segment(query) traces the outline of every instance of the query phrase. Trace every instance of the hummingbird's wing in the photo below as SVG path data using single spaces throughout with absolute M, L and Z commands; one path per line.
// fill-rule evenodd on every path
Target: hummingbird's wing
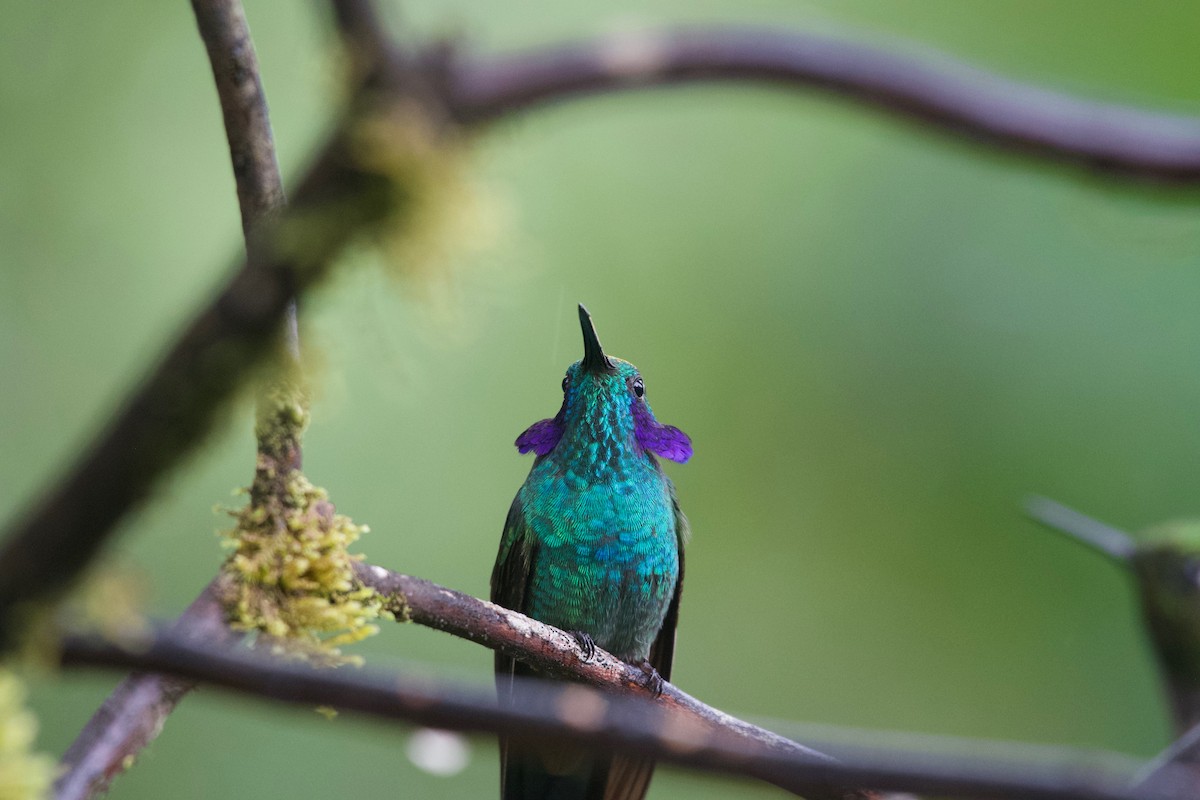
M 579 798 L 583 800 L 600 800 L 608 757 L 593 759 L 581 748 L 550 743 L 516 746 L 506 736 L 499 736 L 501 800 L 543 800 L 550 797 Z M 528 591 L 537 555 L 537 538 L 531 530 L 518 497 L 510 507 L 491 581 L 491 601 L 520 613 L 527 613 Z M 529 666 L 496 652 L 495 659 L 495 679 L 499 701 L 503 703 L 511 701 L 514 678 L 539 677 Z
M 669 681 L 672 671 L 676 629 L 684 575 L 684 545 L 690 534 L 689 524 L 679 505 L 673 484 L 668 481 L 674 514 L 677 541 L 679 569 L 675 590 L 662 626 L 650 650 L 649 661 L 663 679 Z M 609 765 L 603 800 L 641 800 L 647 792 L 655 765 L 652 759 L 615 755 Z
M 491 578 L 491 601 L 508 609 L 525 613 L 525 601 L 536 550 L 536 540 L 529 529 L 519 498 L 514 498 L 505 522 L 500 548 Z M 495 656 L 495 679 L 501 699 L 505 699 L 510 692 L 514 670 L 514 660 L 497 652 Z
M 690 537 L 690 526 L 680 507 L 673 484 L 668 481 L 674 516 L 678 554 L 678 575 L 673 596 L 659 633 L 651 647 L 649 660 L 664 680 L 670 681 L 673 663 L 676 630 L 678 619 L 681 594 L 684 580 L 684 560 L 685 543 Z

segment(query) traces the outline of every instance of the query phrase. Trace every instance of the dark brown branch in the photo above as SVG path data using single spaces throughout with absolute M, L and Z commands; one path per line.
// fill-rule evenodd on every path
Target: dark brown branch
M 1040 157 L 1151 178 L 1192 182 L 1200 180 L 1200 120 L 1093 101 L 1009 80 L 943 56 L 899 51 L 846 39 L 767 29 L 725 27 L 625 34 L 494 57 L 463 56 L 452 62 L 447 79 L 448 105 L 460 120 L 473 124 L 492 121 L 547 104 L 583 96 L 638 88 L 699 82 L 757 82 L 795 89 L 820 89 L 952 132 Z
M 130 761 L 157 736 L 164 722 L 184 695 L 195 687 L 194 681 L 174 676 L 137 672 L 126 677 L 108 697 L 79 734 L 60 762 L 64 770 L 54 784 L 55 800 L 84 800 L 106 791 L 112 779 L 129 767 Z M 232 644 L 238 638 L 225 626 L 225 613 L 219 599 L 218 580 L 213 580 L 172 626 L 176 635 L 198 643 Z
M 575 685 L 526 682 L 517 685 L 513 704 L 498 705 L 492 692 L 366 671 L 318 671 L 249 653 L 201 647 L 167 633 L 134 647 L 122 647 L 94 639 L 67 638 L 63 648 L 64 665 L 150 669 L 258 696 L 292 703 L 329 705 L 344 711 L 447 729 L 554 739 L 636 753 L 696 769 L 761 779 L 813 797 L 837 796 L 836 786 L 857 785 L 880 789 L 977 798 L 1021 798 L 1025 800 L 1148 800 L 1162 796 L 1123 789 L 1127 777 L 1080 765 L 946 761 L 923 757 L 856 757 L 853 762 L 839 762 L 767 750 L 747 740 L 696 726 L 673 709 L 648 703 L 644 699 L 598 691 Z
M 284 206 L 284 190 L 276 157 L 267 104 L 261 81 L 256 54 L 242 6 L 238 0 L 191 0 L 200 35 L 207 50 L 222 111 L 236 185 L 244 233 L 249 245 L 255 228 Z

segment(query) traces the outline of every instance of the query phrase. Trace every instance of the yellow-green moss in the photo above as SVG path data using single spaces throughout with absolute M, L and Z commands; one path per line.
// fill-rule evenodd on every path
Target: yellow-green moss
M 233 515 L 238 523 L 225 534 L 233 551 L 224 567 L 234 579 L 226 599 L 233 627 L 266 635 L 276 650 L 332 664 L 358 661 L 342 655 L 338 648 L 377 633 L 376 619 L 387 615 L 381 598 L 373 589 L 361 585 L 355 578 L 352 564 L 361 557 L 350 555 L 348 548 L 368 529 L 335 512 L 324 490 L 313 486 L 299 471 L 293 471 L 280 484 L 283 492 L 255 494 L 255 500 Z
M 359 117 L 348 133 L 349 149 L 358 169 L 383 178 L 389 211 L 370 233 L 391 272 L 399 277 L 419 279 L 406 284 L 410 288 L 429 288 L 433 277 L 446 275 L 454 258 L 487 248 L 499 238 L 505 215 L 491 194 L 482 189 L 469 166 L 467 142 L 461 131 L 431 118 L 418 102 L 394 102 Z
M 7 668 L 0 668 L 0 800 L 39 800 L 48 796 L 56 770 L 55 762 L 48 755 L 32 752 L 37 730 L 37 719 L 24 707 L 25 691 L 22 682 Z
M 309 422 L 309 413 L 307 392 L 300 380 L 291 373 L 295 368 L 285 364 L 275 368 L 279 374 L 273 375 L 259 396 L 256 418 L 255 433 L 259 452 L 282 457 L 292 447 L 297 447 L 300 439 Z

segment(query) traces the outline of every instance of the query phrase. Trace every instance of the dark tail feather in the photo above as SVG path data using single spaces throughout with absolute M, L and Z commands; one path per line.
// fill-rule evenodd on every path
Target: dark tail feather
M 605 790 L 601 797 L 605 800 L 642 800 L 646 794 L 656 763 L 650 759 L 626 756 L 614 756 L 609 764 Z
M 501 740 L 502 777 L 501 800 L 604 800 L 610 796 L 605 792 L 611 756 L 596 757 L 582 748 L 552 745 L 522 746 Z

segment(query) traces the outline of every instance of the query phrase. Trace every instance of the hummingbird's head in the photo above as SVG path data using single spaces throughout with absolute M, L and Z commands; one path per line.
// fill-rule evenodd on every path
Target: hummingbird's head
M 600 448 L 616 454 L 628 449 L 647 452 L 682 463 L 690 459 L 692 448 L 689 437 L 677 428 L 657 422 L 646 399 L 645 381 L 633 364 L 604 353 L 590 316 L 583 305 L 579 305 L 579 315 L 584 345 L 584 357 L 569 367 L 562 382 L 563 402 L 556 417 L 537 422 L 519 436 L 515 443 L 521 453 L 533 452 L 542 457 L 554 451 L 567 433 L 575 448 L 587 449 L 590 456 L 596 457 Z
M 1130 572 L 1138 585 L 1143 619 L 1151 635 L 1156 653 L 1168 673 L 1190 685 L 1200 687 L 1200 523 L 1193 521 L 1168 523 L 1144 531 L 1136 539 L 1127 533 L 1053 501 L 1043 498 L 1032 498 L 1026 505 L 1027 511 L 1036 520 L 1101 554 Z
M 1191 685 L 1200 686 L 1200 524 L 1195 521 L 1180 521 L 1160 525 L 1143 532 L 1129 562 L 1137 579 L 1145 620 L 1154 638 L 1156 648 L 1164 664 L 1173 675 L 1184 679 Z

